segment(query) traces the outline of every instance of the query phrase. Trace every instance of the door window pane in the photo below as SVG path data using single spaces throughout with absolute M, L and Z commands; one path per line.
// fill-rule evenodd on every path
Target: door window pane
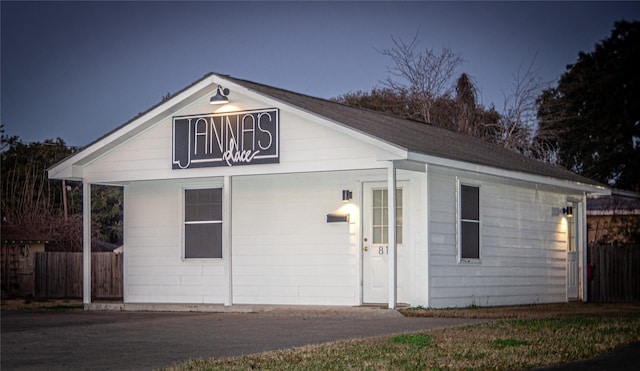
M 568 217 L 566 218 L 567 222 L 567 235 L 568 243 L 567 248 L 569 252 L 573 252 L 576 251 L 575 244 L 576 229 L 575 218 L 573 217 Z M 573 203 L 568 203 L 568 207 L 569 206 L 573 207 Z
M 383 212 L 387 210 L 379 207 L 374 207 L 373 212 L 373 225 L 376 226 L 380 226 L 384 225 L 383 216 Z
M 380 244 L 384 243 L 383 236 L 383 228 L 374 226 L 373 229 L 373 236 L 372 243 L 375 244 Z
M 386 189 L 377 189 L 372 191 L 373 204 L 372 213 L 372 231 L 373 235 L 372 244 L 388 244 L 388 194 Z M 402 228 L 402 214 L 403 210 L 402 205 L 402 190 L 397 188 L 396 197 L 396 243 L 401 244 L 403 239 Z

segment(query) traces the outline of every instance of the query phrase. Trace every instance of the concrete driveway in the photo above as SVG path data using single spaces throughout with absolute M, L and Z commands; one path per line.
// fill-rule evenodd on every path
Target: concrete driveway
M 352 338 L 366 337 L 476 323 L 481 321 L 470 319 L 404 318 L 395 311 L 373 308 L 326 308 L 281 308 L 253 313 L 125 312 L 70 311 L 2 312 L 1 325 L 1 369 L 6 370 L 32 370 L 36 369 L 57 370 L 81 369 L 86 370 L 134 370 L 157 369 L 191 359 L 233 356 Z

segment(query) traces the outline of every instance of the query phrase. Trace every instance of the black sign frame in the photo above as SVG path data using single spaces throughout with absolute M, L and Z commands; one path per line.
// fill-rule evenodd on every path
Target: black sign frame
M 186 169 L 193 168 L 230 166 L 279 163 L 280 149 L 280 121 L 278 108 L 227 112 L 223 113 L 177 116 L 173 116 L 172 133 L 172 169 Z

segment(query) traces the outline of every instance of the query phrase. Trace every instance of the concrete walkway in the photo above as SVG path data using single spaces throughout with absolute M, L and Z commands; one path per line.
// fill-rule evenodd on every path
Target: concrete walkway
M 469 319 L 406 318 L 391 310 L 367 307 L 261 307 L 245 308 L 248 313 L 99 311 L 68 311 L 2 312 L 1 335 L 1 369 L 6 370 L 148 370 L 161 368 L 191 359 L 234 356 L 345 339 L 375 336 L 476 323 L 481 321 Z
M 403 317 L 400 313 L 394 310 L 387 310 L 387 307 L 382 305 L 370 305 L 354 307 L 344 306 L 312 306 L 298 305 L 294 306 L 276 305 L 250 305 L 238 304 L 231 306 L 226 306 L 219 304 L 198 304 L 136 303 L 110 302 L 93 302 L 84 305 L 86 310 L 95 311 L 118 311 L 141 312 L 197 312 L 220 313 L 257 313 L 265 315 L 288 316 L 297 316 L 316 317 L 329 316 L 334 318 L 349 317 L 356 317 L 367 319 L 382 317 Z

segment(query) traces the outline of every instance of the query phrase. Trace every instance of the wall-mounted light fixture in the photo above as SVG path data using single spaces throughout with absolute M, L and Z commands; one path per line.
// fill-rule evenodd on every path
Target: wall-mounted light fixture
M 228 88 L 224 88 L 219 85 L 216 92 L 216 93 L 217 94 L 210 98 L 210 104 L 215 105 L 217 105 L 229 103 L 228 95 L 230 92 Z
M 342 201 L 345 202 L 349 202 L 352 198 L 352 191 L 348 190 L 343 190 L 342 193 Z
M 564 215 L 566 215 L 568 217 L 573 217 L 573 208 L 572 206 L 568 206 L 562 209 Z

